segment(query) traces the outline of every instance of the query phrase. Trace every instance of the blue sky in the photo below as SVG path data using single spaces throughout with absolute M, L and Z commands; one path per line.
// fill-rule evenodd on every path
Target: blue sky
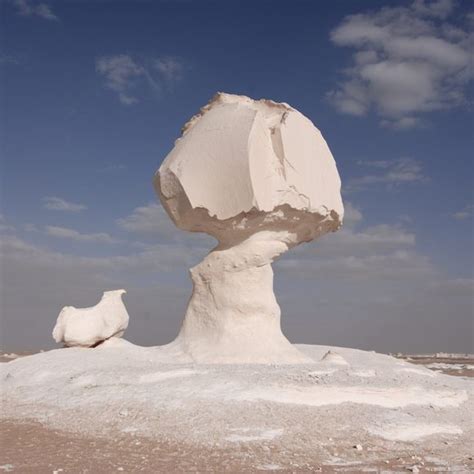
M 2 38 L 0 56 L 2 92 L 1 204 L 2 222 L 2 347 L 19 348 L 50 347 L 50 330 L 62 305 L 88 306 L 95 303 L 104 289 L 125 287 L 131 320 L 127 336 L 138 344 L 155 344 L 169 342 L 177 332 L 190 291 L 187 269 L 205 255 L 212 243 L 205 236 L 187 235 L 175 229 L 159 205 L 150 181 L 179 134 L 181 126 L 218 91 L 288 102 L 309 117 L 324 134 L 334 155 L 342 179 L 347 218 L 344 230 L 290 252 L 275 265 L 276 285 L 285 333 L 294 341 L 346 345 L 388 351 L 472 351 L 473 270 L 472 113 L 472 31 L 474 15 L 468 2 L 446 0 L 385 2 L 308 1 L 88 1 L 35 2 L 31 0 L 2 1 Z

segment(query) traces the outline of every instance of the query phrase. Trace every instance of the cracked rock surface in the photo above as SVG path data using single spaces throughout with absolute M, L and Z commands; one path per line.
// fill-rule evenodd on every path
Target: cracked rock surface
M 185 230 L 205 232 L 215 236 L 220 241 L 225 240 L 230 229 L 236 234 L 250 232 L 267 224 L 293 230 L 295 220 L 307 222 L 309 240 L 318 236 L 317 223 L 325 223 L 324 232 L 337 229 L 342 223 L 343 207 L 340 191 L 341 184 L 334 159 L 324 138 L 311 121 L 286 103 L 277 103 L 270 100 L 253 100 L 248 97 L 219 93 L 184 126 L 182 135 L 166 158 L 155 176 L 154 184 L 165 208 L 177 226 Z

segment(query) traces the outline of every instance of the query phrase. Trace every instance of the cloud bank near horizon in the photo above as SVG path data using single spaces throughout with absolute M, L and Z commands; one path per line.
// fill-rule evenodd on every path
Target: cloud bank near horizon
M 347 202 L 344 228 L 313 243 L 300 246 L 275 263 L 276 293 L 282 308 L 282 322 L 286 333 L 294 342 L 315 343 L 335 343 L 382 351 L 469 351 L 469 335 L 471 298 L 474 280 L 451 278 L 445 275 L 424 255 L 416 248 L 416 235 L 404 223 L 368 225 L 361 209 Z M 200 261 L 213 246 L 214 240 L 208 236 L 182 232 L 175 228 L 161 206 L 157 202 L 135 208 L 129 215 L 116 220 L 116 237 L 100 231 L 88 234 L 75 230 L 45 225 L 44 233 L 55 238 L 70 239 L 80 246 L 95 242 L 107 247 L 102 255 L 89 256 L 85 246 L 81 254 L 54 250 L 54 245 L 41 245 L 31 242 L 31 236 L 3 222 L 1 257 L 4 275 L 2 290 L 3 307 L 8 309 L 3 320 L 4 336 L 1 344 L 10 348 L 51 347 L 50 330 L 62 305 L 92 306 L 104 290 L 125 287 L 128 291 L 126 302 L 132 319 L 127 335 L 135 343 L 147 345 L 168 343 L 177 332 L 190 294 L 190 282 L 187 277 L 188 268 Z M 110 252 L 109 247 L 121 239 L 125 243 L 121 252 Z M 464 328 L 464 336 L 451 346 L 452 333 Z M 456 304 L 457 314 L 449 314 L 449 306 Z M 413 336 L 421 331 L 427 336 L 422 340 Z

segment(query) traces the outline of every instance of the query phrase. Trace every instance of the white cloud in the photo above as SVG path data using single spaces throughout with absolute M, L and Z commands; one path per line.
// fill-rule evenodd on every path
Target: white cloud
M 357 255 L 362 250 L 366 253 L 373 253 L 382 249 L 389 250 L 398 250 L 405 247 L 413 247 L 415 243 L 415 235 L 397 226 L 385 224 L 366 227 L 363 231 L 356 231 L 345 230 L 340 232 L 338 237 L 333 239 L 333 246 L 348 247 L 341 252 L 348 251 L 353 255 Z M 342 253 L 338 252 L 339 256 Z
M 427 257 L 417 252 L 414 233 L 402 226 L 384 224 L 368 225 L 360 209 L 346 202 L 346 223 L 341 231 L 288 252 L 275 266 L 276 295 L 282 307 L 285 331 L 294 340 L 310 343 L 329 343 L 390 351 L 404 350 L 411 351 L 462 350 L 469 342 L 467 334 L 472 310 L 469 281 L 445 279 Z M 94 305 L 103 290 L 121 288 L 129 290 L 125 299 L 131 318 L 131 325 L 125 336 L 140 344 L 162 344 L 170 341 L 178 331 L 191 290 L 188 269 L 200 261 L 211 246 L 196 245 L 196 241 L 178 240 L 177 236 L 189 234 L 178 230 L 172 235 L 159 224 L 157 228 L 149 227 L 147 223 L 167 217 L 154 203 L 137 209 L 125 219 L 122 228 L 132 235 L 149 235 L 160 243 L 126 247 L 121 245 L 119 254 L 110 255 L 110 248 L 95 247 L 96 256 L 73 255 L 26 241 L 14 233 L 3 234 L 0 254 L 2 265 L 2 330 L 5 340 L 15 349 L 51 343 L 50 331 L 62 306 L 69 304 L 81 307 Z M 59 234 L 71 235 L 69 229 L 60 228 Z M 386 163 L 380 162 L 374 166 L 385 170 Z M 27 238 L 35 238 L 36 233 L 30 233 Z
M 329 234 L 314 242 L 302 245 L 284 255 L 275 265 L 277 277 L 286 281 L 295 280 L 297 286 L 302 280 L 306 286 L 311 281 L 314 288 L 324 287 L 327 294 L 339 294 L 341 299 L 348 298 L 372 301 L 380 299 L 392 301 L 399 292 L 410 292 L 417 287 L 429 285 L 438 280 L 440 274 L 428 257 L 419 253 L 416 248 L 416 235 L 400 225 L 379 224 L 375 225 L 367 225 L 361 210 L 346 202 L 345 207 L 350 222 L 345 221 L 342 229 L 333 234 Z M 335 308 L 342 303 L 332 299 Z M 356 294 L 350 294 L 357 288 Z
M 352 227 L 361 221 L 362 221 L 363 217 L 361 211 L 350 202 L 345 201 L 344 206 L 344 228 Z
M 127 165 L 126 165 L 122 163 L 115 163 L 113 164 L 109 164 L 98 169 L 99 172 L 104 173 L 113 173 L 125 171 L 127 169 Z
M 462 209 L 452 214 L 452 217 L 457 220 L 465 220 L 471 218 L 473 214 L 474 206 L 474 205 L 471 204 L 466 206 Z
M 472 346 L 472 279 L 450 279 L 434 266 L 429 257 L 417 251 L 415 234 L 400 225 L 381 224 L 368 226 L 363 217 L 334 234 L 330 234 L 317 241 L 299 247 L 285 254 L 275 265 L 275 283 L 283 313 L 282 322 L 287 335 L 302 342 L 342 345 L 378 350 L 383 352 L 394 351 L 420 352 L 445 349 L 462 352 Z M 456 322 L 445 317 L 449 313 Z
M 58 197 L 51 196 L 49 197 L 44 197 L 42 200 L 44 209 L 55 211 L 75 212 L 79 212 L 88 208 L 84 205 L 70 202 Z
M 171 238 L 179 232 L 163 208 L 159 203 L 150 203 L 147 205 L 138 207 L 133 210 L 131 214 L 123 218 L 117 220 L 117 224 L 122 228 L 128 231 L 139 235 L 146 236 L 161 237 L 167 239 Z
M 172 84 L 180 80 L 184 69 L 183 64 L 179 59 L 170 57 L 154 58 L 147 60 L 141 60 L 126 54 L 117 54 L 119 55 L 103 56 L 96 59 L 96 71 L 105 78 L 106 87 L 117 93 L 121 103 L 125 105 L 133 105 L 139 101 L 138 97 L 140 93 L 140 86 L 147 85 L 155 97 L 160 97 L 163 83 Z
M 143 290 L 150 288 L 159 291 L 156 287 L 163 285 L 180 286 L 186 289 L 189 284 L 187 272 L 190 267 L 200 261 L 209 250 L 196 245 L 192 246 L 176 243 L 144 245 L 138 250 L 124 251 L 115 255 L 110 255 L 108 247 L 104 253 L 93 256 L 75 255 L 55 250 L 53 245 L 46 246 L 28 242 L 14 233 L 2 234 L 0 253 L 2 272 L 7 277 L 1 280 L 2 294 L 7 287 L 12 305 L 20 305 L 25 295 L 30 299 L 29 291 L 37 296 L 36 307 L 30 307 L 32 318 L 42 312 L 42 304 L 47 300 L 55 302 L 58 309 L 69 301 L 63 299 L 62 293 L 77 296 L 92 290 L 96 293 L 113 288 L 135 288 Z M 51 228 L 45 230 L 56 237 L 76 239 L 80 242 L 109 242 L 109 238 L 100 233 L 90 234 L 86 236 L 67 229 Z M 171 274 L 175 275 L 173 281 L 169 280 Z M 100 248 L 95 248 L 95 252 L 100 252 Z M 27 312 L 23 317 L 30 317 Z
M 413 7 L 415 11 L 424 15 L 435 17 L 444 18 L 450 14 L 454 7 L 454 3 L 453 0 L 437 0 L 433 1 L 419 0 L 414 0 Z
M 400 281 L 405 282 L 409 279 L 420 281 L 427 278 L 434 278 L 433 267 L 427 258 L 418 255 L 414 252 L 403 251 L 399 250 L 385 255 L 355 256 L 340 256 L 323 259 L 303 260 L 287 259 L 278 264 L 279 268 L 296 275 L 314 279 L 327 279 L 355 281 L 359 280 L 372 281 L 378 280 L 387 281 Z
M 344 71 L 345 79 L 333 90 L 328 93 L 328 97 L 338 110 L 343 113 L 358 116 L 366 115 L 373 108 L 379 116 L 383 126 L 403 130 L 418 126 L 424 122 L 418 116 L 426 112 L 458 106 L 465 103 L 465 87 L 473 77 L 471 65 L 472 59 L 472 35 L 467 27 L 453 25 L 440 20 L 447 18 L 452 13 L 453 1 L 441 0 L 427 3 L 422 0 L 417 0 L 409 7 L 385 7 L 373 12 L 348 16 L 331 33 L 331 40 L 338 46 L 355 48 L 352 65 Z
M 136 80 L 144 75 L 144 69 L 135 62 L 130 56 L 122 54 L 113 56 L 104 56 L 97 59 L 96 64 L 96 69 L 99 74 L 103 75 L 106 81 L 106 86 L 118 94 L 120 102 L 125 105 L 135 104 L 138 100 L 129 92 L 133 87 Z
M 215 245 L 215 240 L 206 234 L 186 232 L 177 228 L 162 206 L 157 202 L 135 208 L 130 215 L 123 218 L 118 219 L 116 223 L 121 228 L 135 235 L 144 238 L 179 243 L 186 245 L 194 246 L 198 245 L 210 249 Z
M 16 64 L 14 65 L 20 64 L 20 63 L 19 59 L 10 55 L 5 55 L 7 54 L 0 53 L 0 64 Z
M 44 3 L 40 3 L 36 4 L 33 2 L 26 0 L 13 0 L 13 4 L 17 9 L 18 14 L 25 16 L 35 16 L 51 21 L 58 21 L 59 19 L 53 12 L 51 8 L 48 4 Z
M 29 243 L 14 235 L 4 235 L 1 240 L 0 255 L 2 274 L 1 282 L 2 344 L 16 350 L 52 346 L 51 331 L 60 309 L 65 305 L 85 307 L 95 304 L 104 290 L 123 288 L 128 290 L 125 301 L 132 320 L 126 335 L 127 339 L 144 344 L 164 344 L 176 335 L 189 296 L 190 286 L 187 276 L 187 269 L 202 257 L 196 250 L 177 246 L 158 246 L 128 255 L 88 257 L 71 255 Z M 178 278 L 169 279 L 171 272 L 179 273 Z
M 378 186 L 382 185 L 391 188 L 406 184 L 420 183 L 429 180 L 423 173 L 423 170 L 420 162 L 410 158 L 400 158 L 395 160 L 358 161 L 358 165 L 374 170 L 372 173 L 349 179 L 344 187 L 344 192 L 351 192 L 364 190 L 374 185 Z
M 184 65 L 182 61 L 177 58 L 173 57 L 165 57 L 163 58 L 159 58 L 154 61 L 154 66 L 162 75 L 164 79 L 170 82 L 175 82 L 181 79 L 182 75 L 184 71 Z
M 290 273 L 316 278 L 325 278 L 329 276 L 346 279 L 373 279 L 377 278 L 396 279 L 404 278 L 408 275 L 414 276 L 419 275 L 425 276 L 433 274 L 433 268 L 429 261 L 426 257 L 417 254 L 415 247 L 416 240 L 414 234 L 397 225 L 382 224 L 371 226 L 364 225 L 362 212 L 350 204 L 345 206 L 350 218 L 357 212 L 357 219 L 344 224 L 343 228 L 336 233 L 327 235 L 315 242 L 301 246 L 291 252 L 276 265 Z
M 149 245 L 137 252 L 128 253 L 110 256 L 77 256 L 61 252 L 28 242 L 15 235 L 2 236 L 2 251 L 3 257 L 9 256 L 13 258 L 22 260 L 26 263 L 30 261 L 65 268 L 79 268 L 90 271 L 91 274 L 104 275 L 113 280 L 114 276 L 128 272 L 130 276 L 141 272 L 142 276 L 159 271 L 164 272 L 174 271 L 178 267 L 193 264 L 206 253 L 206 249 L 197 247 L 193 248 L 174 243 Z M 61 237 L 69 238 L 71 229 L 53 228 L 52 232 L 55 237 Z M 80 236 L 79 241 L 85 241 Z M 102 235 L 101 233 L 88 235 Z
M 4 214 L 0 214 L 0 232 L 6 233 L 15 231 L 15 227 L 7 223 L 7 221 L 3 215 Z
M 93 233 L 87 234 L 81 233 L 73 229 L 55 226 L 45 226 L 45 231 L 47 235 L 54 237 L 63 239 L 67 239 L 80 242 L 103 243 L 117 243 L 119 240 L 112 238 L 108 233 Z
M 377 350 L 382 352 L 395 351 L 419 352 L 437 350 L 442 347 L 454 351 L 462 347 L 466 350 L 471 342 L 458 330 L 452 331 L 452 325 L 467 331 L 470 325 L 470 313 L 469 294 L 461 289 L 458 296 L 441 297 L 436 287 L 449 287 L 452 281 L 441 273 L 425 255 L 419 253 L 415 244 L 415 235 L 403 227 L 384 224 L 368 227 L 362 218 L 354 229 L 345 227 L 336 233 L 328 235 L 319 240 L 288 252 L 275 266 L 275 280 L 283 315 L 282 321 L 288 336 L 306 343 L 332 344 Z M 453 314 L 456 322 L 447 320 L 445 314 Z M 293 323 L 297 313 L 301 319 Z
M 381 120 L 380 124 L 384 127 L 393 129 L 394 130 L 405 130 L 417 127 L 421 127 L 423 125 L 424 121 L 419 118 L 407 116 L 408 117 L 403 117 L 399 119 L 385 120 Z

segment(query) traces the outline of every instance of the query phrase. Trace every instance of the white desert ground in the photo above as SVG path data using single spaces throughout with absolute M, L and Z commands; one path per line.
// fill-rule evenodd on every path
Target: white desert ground
M 262 471 L 309 472 L 473 472 L 473 359 L 441 359 L 433 357 L 407 361 L 386 355 L 352 349 L 299 345 L 298 349 L 316 362 L 305 364 L 195 364 L 178 360 L 183 357 L 167 346 L 145 348 L 114 338 L 95 348 L 64 348 L 23 357 L 8 354 L 0 365 L 2 385 L 2 449 L 0 472 L 56 473 L 103 472 L 255 472 Z M 322 358 L 330 350 L 340 355 Z M 443 371 L 460 375 L 446 375 Z

